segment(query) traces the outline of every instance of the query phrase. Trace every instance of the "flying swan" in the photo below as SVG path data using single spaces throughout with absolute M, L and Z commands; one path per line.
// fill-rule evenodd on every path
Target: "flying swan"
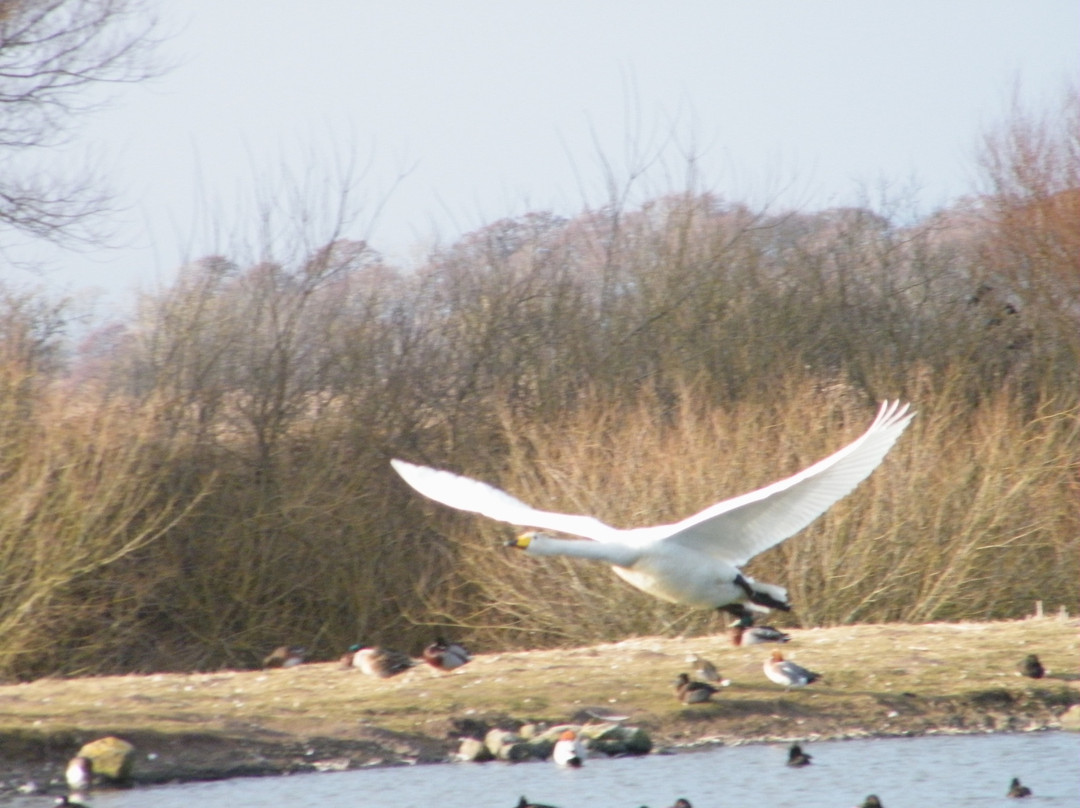
M 742 619 L 770 609 L 791 610 L 785 588 L 755 581 L 739 571 L 750 559 L 803 529 L 851 491 L 877 467 L 914 416 L 907 404 L 885 401 L 867 432 L 845 447 L 795 475 L 752 492 L 716 504 L 675 524 L 627 529 L 614 528 L 590 516 L 562 514 L 539 510 L 488 484 L 448 472 L 393 459 L 390 463 L 405 482 L 423 495 L 445 505 L 520 526 L 550 530 L 588 540 L 562 539 L 529 530 L 506 544 L 537 556 L 569 556 L 604 561 L 626 582 L 658 598 L 692 607 L 720 609 Z

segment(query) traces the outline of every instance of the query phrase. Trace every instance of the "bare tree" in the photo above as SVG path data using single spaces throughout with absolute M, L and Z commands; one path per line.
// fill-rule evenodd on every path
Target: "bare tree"
M 99 107 L 108 99 L 96 89 L 109 84 L 139 82 L 159 72 L 150 52 L 156 43 L 156 19 L 145 9 L 145 0 L 0 0 L 0 228 L 66 245 L 98 241 L 95 219 L 108 209 L 109 195 L 91 171 L 64 177 L 43 169 L 35 158 L 46 149 L 66 143 L 77 118 Z

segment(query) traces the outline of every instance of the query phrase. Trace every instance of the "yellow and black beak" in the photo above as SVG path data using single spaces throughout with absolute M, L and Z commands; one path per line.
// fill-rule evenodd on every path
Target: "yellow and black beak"
M 521 534 L 514 539 L 510 540 L 505 543 L 505 546 L 525 550 L 532 541 L 534 534 L 531 530 L 526 532 Z

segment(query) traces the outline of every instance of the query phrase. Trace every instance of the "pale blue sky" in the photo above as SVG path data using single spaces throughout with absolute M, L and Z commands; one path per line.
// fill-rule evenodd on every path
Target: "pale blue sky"
M 628 143 L 653 146 L 669 133 L 700 151 L 701 184 L 729 198 L 754 201 L 778 193 L 778 204 L 817 207 L 853 202 L 863 184 L 918 182 L 920 205 L 927 211 L 973 189 L 973 151 L 979 132 L 1002 115 L 1017 80 L 1029 104 L 1053 104 L 1080 73 L 1080 4 L 1073 0 L 710 0 L 639 3 L 622 0 L 444 0 L 380 2 L 253 0 L 159 0 L 165 30 L 176 32 L 162 51 L 178 67 L 154 83 L 124 89 L 110 109 L 81 124 L 79 142 L 110 175 L 126 209 L 118 221 L 123 247 L 77 254 L 48 253 L 57 268 L 43 279 L 0 266 L 0 280 L 75 292 L 96 286 L 123 300 L 134 287 L 166 283 L 182 260 L 220 251 L 251 222 L 250 191 L 272 188 L 283 167 L 315 179 L 334 176 L 331 157 L 353 150 L 369 168 L 360 198 L 367 205 L 353 233 L 396 259 L 418 254 L 437 236 L 445 240 L 500 217 L 548 207 L 568 216 L 603 197 L 599 150 L 618 168 L 626 164 Z M 668 166 L 681 171 L 675 147 L 668 152 Z M 377 221 L 370 216 L 391 189 Z M 407 168 L 410 173 L 394 188 L 394 177 Z

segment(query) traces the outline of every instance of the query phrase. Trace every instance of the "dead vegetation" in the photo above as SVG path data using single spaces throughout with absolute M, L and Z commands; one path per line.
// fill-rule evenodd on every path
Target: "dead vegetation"
M 300 645 L 327 659 L 360 640 L 416 651 L 442 632 L 481 650 L 579 646 L 631 637 L 707 634 L 714 618 L 665 605 L 632 591 L 600 565 L 512 557 L 496 549 L 508 528 L 421 501 L 389 471 L 391 456 L 466 472 L 546 508 L 595 514 L 622 527 L 670 521 L 805 467 L 863 431 L 882 398 L 910 399 L 919 415 L 885 462 L 860 488 L 802 534 L 755 560 L 749 574 L 790 587 L 797 610 L 785 626 L 1018 618 L 1039 598 L 1052 611 L 1079 601 L 1080 313 L 1077 308 L 1075 93 L 1056 115 L 986 141 L 987 192 L 929 217 L 904 217 L 899 203 L 812 212 L 756 210 L 697 188 L 588 210 L 568 219 L 544 212 L 496 222 L 435 251 L 410 272 L 390 266 L 367 243 L 344 238 L 346 216 L 314 234 L 312 210 L 268 209 L 265 249 L 245 257 L 211 256 L 189 264 L 170 287 L 143 297 L 133 318 L 92 333 L 65 364 L 64 313 L 0 289 L 0 678 L 13 681 L 56 675 L 251 668 L 277 645 Z

